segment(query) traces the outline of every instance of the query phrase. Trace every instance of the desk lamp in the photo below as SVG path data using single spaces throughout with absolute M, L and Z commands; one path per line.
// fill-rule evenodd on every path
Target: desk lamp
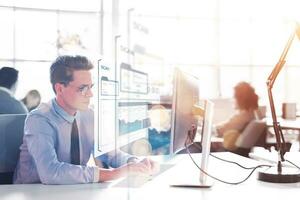
M 268 169 L 264 171 L 259 172 L 258 179 L 262 181 L 268 182 L 279 183 L 294 183 L 300 181 L 300 173 L 299 169 L 292 168 L 288 167 L 283 167 L 281 163 L 285 161 L 284 156 L 286 151 L 285 142 L 281 127 L 279 122 L 277 121 L 276 112 L 273 99 L 272 91 L 273 85 L 279 73 L 286 62 L 285 58 L 294 39 L 296 35 L 300 41 L 300 26 L 297 22 L 295 30 L 292 33 L 279 60 L 269 76 L 266 85 L 267 83 L 268 94 L 271 111 L 273 123 L 273 128 L 275 133 L 276 141 L 276 145 L 278 153 L 278 158 L 277 167 L 273 167 Z

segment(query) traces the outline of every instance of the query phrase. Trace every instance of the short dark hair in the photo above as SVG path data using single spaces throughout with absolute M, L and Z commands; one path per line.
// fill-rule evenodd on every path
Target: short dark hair
M 251 110 L 251 109 L 254 110 L 258 108 L 258 96 L 255 92 L 255 90 L 249 83 L 245 82 L 239 82 L 234 88 L 234 96 L 237 102 L 237 104 L 240 109 Z
M 11 89 L 13 85 L 17 82 L 18 78 L 18 70 L 15 69 L 10 67 L 2 67 L 0 70 L 0 86 L 4 87 L 8 89 Z
M 80 55 L 72 56 L 68 56 L 64 55 L 66 56 L 59 56 L 52 64 L 50 68 L 50 80 L 54 91 L 56 94 L 55 88 L 55 84 L 57 83 L 61 83 L 65 85 L 68 85 L 73 79 L 73 71 L 78 70 L 89 70 L 93 68 L 93 64 L 84 56 L 78 56 Z

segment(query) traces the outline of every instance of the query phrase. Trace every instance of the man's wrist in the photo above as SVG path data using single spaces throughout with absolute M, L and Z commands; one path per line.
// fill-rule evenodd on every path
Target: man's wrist
M 120 168 L 115 168 L 107 169 L 99 168 L 99 182 L 109 181 L 112 180 L 117 179 L 121 177 L 122 177 L 122 169 Z

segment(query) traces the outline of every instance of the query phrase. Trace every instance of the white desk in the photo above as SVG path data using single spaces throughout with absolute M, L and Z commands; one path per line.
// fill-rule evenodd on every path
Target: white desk
M 284 130 L 295 130 L 300 131 L 300 118 L 298 118 L 294 120 L 286 119 L 284 119 L 280 117 L 276 120 L 280 123 L 281 128 Z M 272 118 L 269 117 L 264 119 L 266 121 L 267 125 L 269 128 L 273 127 L 273 122 Z
M 277 119 L 280 124 L 280 126 L 282 130 L 292 130 L 292 133 L 294 134 L 285 134 L 285 132 L 283 132 L 285 139 L 286 142 L 291 142 L 298 141 L 299 145 L 299 149 L 300 147 L 300 119 L 298 116 L 295 120 L 285 119 L 278 117 L 278 119 Z M 266 122 L 268 128 L 272 128 L 272 132 L 273 130 L 273 122 L 272 118 L 269 117 L 264 119 Z M 269 138 L 268 138 L 267 142 L 272 143 L 276 143 L 276 139 L 275 137 L 271 137 Z
M 172 178 L 181 176 L 198 179 L 199 173 L 187 156 L 186 154 L 178 157 L 170 162 L 179 164 L 146 183 L 141 188 L 136 188 L 116 187 L 117 181 L 109 183 L 95 184 L 71 185 L 44 185 L 40 184 L 30 185 L 4 185 L 0 186 L 0 200 L 12 200 L 16 199 L 25 200 L 41 200 L 46 199 L 61 200 L 75 200 L 79 199 L 92 200 L 108 200 L 112 199 L 117 200 L 156 200 L 160 199 L 175 200 L 193 200 L 197 199 L 210 200 L 226 199 L 235 200 L 262 199 L 281 200 L 289 198 L 292 199 L 299 199 L 300 195 L 300 183 L 294 184 L 276 184 L 260 182 L 256 178 L 256 173 L 253 174 L 251 178 L 241 185 L 227 185 L 219 182 L 215 182 L 212 188 L 207 189 L 185 188 L 179 188 L 169 187 L 169 183 Z M 216 158 L 210 157 L 209 172 L 222 179 L 229 181 L 237 181 L 246 177 L 249 172 L 241 169 L 233 165 L 214 159 Z M 237 161 L 242 164 L 249 166 L 257 165 L 256 161 L 252 160 L 229 153 L 215 153 L 221 157 Z M 195 158 L 200 161 L 200 155 L 196 154 Z

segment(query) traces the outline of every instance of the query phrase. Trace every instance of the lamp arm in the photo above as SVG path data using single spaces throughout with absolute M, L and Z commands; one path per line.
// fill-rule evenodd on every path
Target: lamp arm
M 284 138 L 280 124 L 277 120 L 276 111 L 273 98 L 272 89 L 275 81 L 279 73 L 283 67 L 286 62 L 285 59 L 288 52 L 295 36 L 295 32 L 293 32 L 289 38 L 289 39 L 281 56 L 278 62 L 272 71 L 268 78 L 267 82 L 268 94 L 271 111 L 273 123 L 273 128 L 275 133 L 277 149 L 279 154 L 279 158 L 278 171 L 281 171 L 281 162 L 279 161 L 285 161 L 284 156 L 286 148 L 285 147 L 285 142 Z
M 268 88 L 270 87 L 272 88 L 275 81 L 278 75 L 285 63 L 286 62 L 285 59 L 292 43 L 295 36 L 295 32 L 293 32 L 290 36 L 288 41 L 283 52 L 282 53 L 280 58 L 278 62 L 272 71 L 268 78 L 268 83 L 267 81 Z
M 280 124 L 277 120 L 276 112 L 275 108 L 274 103 L 272 92 L 272 88 L 268 87 L 268 94 L 270 105 L 272 117 L 273 123 L 273 128 L 275 133 L 276 141 L 276 146 L 279 153 L 279 160 L 281 161 L 285 161 L 284 156 L 286 148 L 285 147 L 285 141 Z

